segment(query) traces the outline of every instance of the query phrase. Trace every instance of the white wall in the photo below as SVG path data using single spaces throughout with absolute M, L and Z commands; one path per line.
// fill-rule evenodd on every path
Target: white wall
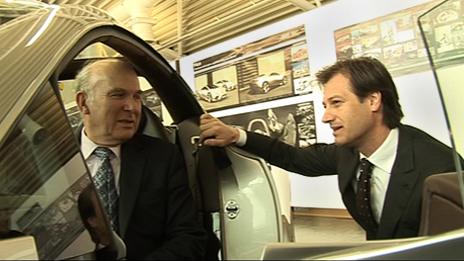
M 240 36 L 183 58 L 180 61 L 180 70 L 183 77 L 190 86 L 194 87 L 194 79 L 193 62 L 200 60 L 295 27 L 304 23 L 306 31 L 311 74 L 336 61 L 336 53 L 333 33 L 337 29 L 369 20 L 420 4 L 429 2 L 425 0 L 339 0 L 325 6 Z M 433 76 L 430 71 L 419 73 L 411 74 L 395 78 L 401 102 L 405 116 L 403 123 L 419 127 L 445 143 L 450 144 L 444 116 Z M 336 176 L 309 178 L 295 174 L 291 174 L 292 198 L 292 205 L 303 207 L 338 208 L 344 208 L 337 185 Z M 217 117 L 274 107 L 276 102 L 283 105 L 296 103 L 309 100 L 314 100 L 318 142 L 333 142 L 332 131 L 320 121 L 323 111 L 320 92 L 316 92 L 310 95 L 295 97 L 216 112 L 212 113 Z

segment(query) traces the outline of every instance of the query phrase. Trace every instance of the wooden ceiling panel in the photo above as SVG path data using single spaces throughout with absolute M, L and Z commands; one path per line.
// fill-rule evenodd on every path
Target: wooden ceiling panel
M 154 4 L 151 13 L 154 20 L 153 31 L 156 47 L 160 50 L 169 49 L 171 57 L 166 57 L 169 61 L 200 50 L 250 31 L 331 2 L 336 0 L 208 0 L 42 0 L 51 4 L 77 4 L 92 5 L 105 10 L 111 14 L 111 8 L 117 5 L 123 5 L 142 3 L 146 1 Z M 173 51 L 177 52 L 177 57 L 172 57 Z M 127 21 L 120 21 L 123 25 L 127 25 Z

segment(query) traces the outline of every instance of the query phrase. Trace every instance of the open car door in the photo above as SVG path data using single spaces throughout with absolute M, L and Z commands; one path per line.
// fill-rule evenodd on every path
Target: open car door
M 124 243 L 109 227 L 82 155 L 75 131 L 80 122 L 80 115 L 75 104 L 72 88 L 75 75 L 88 60 L 109 57 L 123 57 L 132 63 L 139 75 L 145 101 L 143 121 L 139 132 L 168 140 L 177 145 L 183 153 L 191 187 L 198 210 L 198 215 L 209 235 L 207 259 L 258 259 L 266 243 L 291 241 L 292 233 L 289 201 L 284 205 L 277 190 L 276 179 L 265 162 L 236 148 L 219 149 L 198 146 L 199 118 L 203 111 L 191 90 L 181 77 L 150 45 L 117 24 L 103 12 L 88 6 L 58 6 L 39 3 L 13 3 L 1 1 L 2 24 L 0 24 L 1 45 L 0 69 L 2 94 L 0 116 L 0 202 L 9 202 L 1 205 L 2 220 L 0 246 L 9 246 L 17 241 L 10 239 L 26 236 L 25 242 L 33 238 L 38 259 L 65 259 L 74 258 L 99 259 L 104 258 L 119 259 L 125 257 Z M 100 220 L 100 237 L 106 238 L 96 243 L 95 234 L 86 223 L 89 213 Z M 21 258 L 17 254 L 1 258 Z M 170 124 L 164 127 L 161 118 Z M 35 258 L 33 254 L 25 257 Z

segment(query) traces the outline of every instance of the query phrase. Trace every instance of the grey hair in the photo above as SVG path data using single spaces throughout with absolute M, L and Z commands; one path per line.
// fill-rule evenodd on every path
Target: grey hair
M 76 74 L 74 89 L 75 93 L 82 92 L 86 94 L 90 103 L 94 98 L 94 88 L 98 82 L 102 81 L 107 80 L 107 74 L 95 69 L 98 68 L 103 68 L 105 64 L 107 65 L 113 63 L 119 66 L 125 70 L 130 70 L 135 71 L 131 64 L 125 60 L 118 59 L 114 58 L 108 58 L 108 59 L 93 61 L 85 65 L 77 75 Z
M 82 92 L 86 94 L 87 94 L 89 101 L 93 100 L 93 88 L 96 82 L 92 77 L 91 69 L 95 66 L 96 61 L 93 61 L 93 62 L 86 64 L 79 72 L 76 76 L 75 80 L 75 84 L 74 87 L 75 93 Z

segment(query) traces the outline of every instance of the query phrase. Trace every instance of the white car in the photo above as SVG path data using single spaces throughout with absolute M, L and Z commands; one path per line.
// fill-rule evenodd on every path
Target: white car
M 228 80 L 220 80 L 216 82 L 215 85 L 220 86 L 226 89 L 226 91 L 230 91 L 235 89 L 236 87 L 236 85 L 232 82 Z
M 286 85 L 288 81 L 287 76 L 279 74 L 279 73 L 274 72 L 267 75 L 268 74 L 262 74 L 258 76 L 255 80 L 251 82 L 251 88 L 261 93 L 267 93 L 272 89 L 270 88 Z
M 222 87 L 220 87 L 216 85 L 207 85 L 197 90 L 197 95 L 202 99 L 208 102 L 214 102 L 222 100 L 226 98 L 227 96 L 226 89 Z

